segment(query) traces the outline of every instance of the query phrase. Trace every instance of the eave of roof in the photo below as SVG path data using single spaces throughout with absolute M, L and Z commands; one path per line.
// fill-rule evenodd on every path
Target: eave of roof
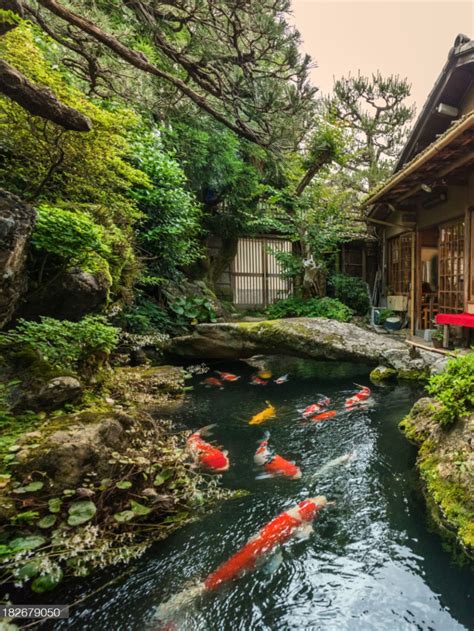
M 394 174 L 402 169 L 407 157 L 420 136 L 445 86 L 451 71 L 455 68 L 460 58 L 470 55 L 474 50 L 474 40 L 469 40 L 451 48 L 446 62 L 432 89 L 429 94 L 418 117 L 400 154 L 394 168 Z M 463 37 L 458 34 L 458 38 Z
M 435 141 L 424 150 L 418 154 L 399 171 L 394 173 L 391 177 L 369 193 L 366 198 L 362 200 L 361 207 L 365 208 L 381 201 L 382 197 L 411 174 L 418 170 L 421 166 L 439 153 L 442 149 L 446 147 L 464 132 L 474 126 L 474 110 L 456 121 L 450 128 Z

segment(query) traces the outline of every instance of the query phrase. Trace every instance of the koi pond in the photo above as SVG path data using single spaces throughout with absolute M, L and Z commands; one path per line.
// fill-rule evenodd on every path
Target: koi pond
M 230 469 L 222 477 L 223 485 L 248 491 L 248 495 L 222 503 L 215 511 L 169 537 L 127 568 L 122 578 L 100 590 L 75 608 L 69 621 L 56 621 L 54 629 L 126 631 L 149 629 L 220 630 L 273 630 L 308 629 L 337 631 L 424 630 L 448 631 L 474 628 L 473 568 L 459 565 L 444 547 L 439 535 L 431 531 L 414 469 L 415 451 L 398 430 L 398 423 L 421 393 L 420 387 L 408 385 L 372 386 L 372 397 L 364 405 L 344 410 L 344 401 L 358 390 L 354 383 L 369 385 L 367 367 L 279 358 L 272 365 L 273 378 L 265 385 L 251 385 L 251 376 L 257 371 L 246 364 L 211 364 L 211 369 L 228 370 L 242 377 L 236 382 L 225 382 L 223 387 L 206 387 L 200 383 L 215 372 L 193 376 L 187 406 L 178 420 L 193 430 L 215 422 L 212 439 L 229 451 Z M 218 590 L 200 597 L 165 626 L 153 618 L 157 606 L 206 576 L 227 559 L 272 518 L 305 498 L 322 494 L 336 503 L 322 510 L 309 538 L 289 541 L 282 550 L 252 571 Z M 270 444 L 278 454 L 295 461 L 303 473 L 300 480 L 264 477 L 252 458 L 266 430 L 270 431 Z M 119 571 L 115 569 L 65 587 L 54 594 L 54 602 L 71 603 L 109 582 Z M 337 415 L 318 423 L 303 420 L 301 410 L 324 396 L 329 397 Z M 257 425 L 248 425 L 252 416 L 264 409 L 268 400 L 276 408 L 277 416 Z M 353 457 L 334 466 L 321 467 L 347 453 Z M 279 385 L 273 379 L 289 372 L 289 380 Z

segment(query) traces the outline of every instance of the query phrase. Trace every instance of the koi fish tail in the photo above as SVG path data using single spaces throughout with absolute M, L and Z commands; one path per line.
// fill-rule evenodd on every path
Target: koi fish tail
M 257 442 L 261 443 L 260 442 L 268 441 L 270 438 L 270 432 L 267 430 L 266 430 L 263 435 L 262 439 Z
M 176 619 L 178 619 L 185 609 L 189 607 L 198 598 L 205 592 L 205 584 L 201 582 L 196 584 L 191 585 L 184 590 L 172 596 L 165 602 L 159 605 L 156 609 L 153 618 L 163 622 L 170 622 Z

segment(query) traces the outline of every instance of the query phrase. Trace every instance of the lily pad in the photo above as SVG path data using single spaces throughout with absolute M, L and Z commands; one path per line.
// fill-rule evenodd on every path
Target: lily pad
M 1 474 L 0 477 L 0 489 L 1 489 L 5 488 L 8 484 L 11 478 L 11 475 L 7 474 Z
M 127 510 L 114 514 L 114 518 L 117 522 L 122 523 L 127 522 L 131 520 L 135 517 L 135 513 L 131 510 Z
M 137 502 L 133 500 L 130 500 L 131 509 L 134 514 L 136 515 L 140 515 L 141 516 L 149 514 L 151 512 L 151 508 L 148 507 Z
M 35 577 L 39 573 L 40 569 L 40 563 L 37 561 L 30 561 L 23 565 L 19 570 L 16 576 L 21 579 L 29 579 Z
M 161 471 L 155 477 L 154 482 L 153 482 L 155 486 L 159 486 L 161 485 L 168 479 L 173 475 L 173 471 L 170 469 L 164 469 Z
M 37 526 L 43 529 L 44 529 L 52 527 L 55 523 L 57 518 L 56 515 L 48 515 L 39 520 Z
M 115 486 L 120 489 L 128 489 L 132 487 L 132 483 L 129 481 L 123 481 L 116 483 L 116 485 Z
M 46 540 L 43 536 L 37 535 L 29 535 L 29 536 L 14 538 L 9 544 L 10 549 L 14 552 L 18 552 L 27 551 L 37 548 L 44 544 Z
M 20 494 L 22 494 L 30 492 L 35 492 L 42 489 L 44 487 L 44 483 L 40 481 L 34 481 L 25 486 L 19 487 L 13 490 L 13 493 Z
M 59 513 L 61 506 L 62 502 L 61 498 L 53 498 L 48 501 L 48 508 L 51 513 Z
M 37 577 L 31 584 L 31 588 L 34 592 L 39 593 L 43 593 L 49 591 L 53 589 L 59 584 L 63 577 L 63 572 L 59 569 L 47 575 Z
M 89 521 L 93 518 L 97 510 L 95 505 L 92 501 L 88 500 L 84 500 L 82 501 L 78 501 L 71 504 L 68 510 L 69 516 L 67 522 L 70 526 L 75 526 L 80 525 Z

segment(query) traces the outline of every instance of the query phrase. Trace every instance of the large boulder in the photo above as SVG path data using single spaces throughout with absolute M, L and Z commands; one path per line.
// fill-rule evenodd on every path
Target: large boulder
M 382 365 L 396 370 L 398 374 L 406 378 L 418 378 L 427 374 L 439 355 L 424 351 L 414 352 L 401 340 L 389 335 L 382 336 L 351 323 L 344 323 L 324 318 L 291 318 L 278 320 L 254 322 L 240 322 L 197 325 L 192 335 L 174 338 L 169 345 L 169 352 L 182 358 L 205 359 L 236 359 L 247 358 L 257 354 L 281 354 L 313 359 L 357 362 L 369 365 Z
M 70 376 L 59 376 L 49 380 L 40 388 L 38 392 L 28 392 L 24 397 L 20 398 L 14 407 L 14 411 L 30 410 L 37 411 L 43 410 L 48 411 L 57 409 L 68 403 L 74 403 L 82 396 L 82 386 L 80 382 L 77 378 Z
M 74 321 L 79 320 L 87 314 L 98 312 L 106 305 L 111 282 L 103 273 L 93 274 L 77 268 L 62 272 L 55 280 L 46 283 L 27 296 L 25 302 L 18 311 L 18 315 L 29 319 L 41 316 L 46 316 Z
M 0 327 L 4 326 L 12 317 L 19 302 L 27 288 L 26 262 L 28 241 L 34 226 L 36 214 L 34 208 L 23 202 L 16 196 L 0 188 Z

